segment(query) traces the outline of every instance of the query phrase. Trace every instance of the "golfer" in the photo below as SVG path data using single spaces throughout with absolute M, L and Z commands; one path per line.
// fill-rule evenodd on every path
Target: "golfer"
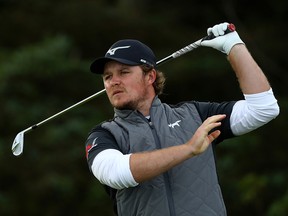
M 93 174 L 106 188 L 115 203 L 115 214 L 123 216 L 209 216 L 226 216 L 226 210 L 218 180 L 215 164 L 214 149 L 221 141 L 250 132 L 274 119 L 279 113 L 279 108 L 268 81 L 261 69 L 254 60 L 236 31 L 225 34 L 228 23 L 222 23 L 207 29 L 208 35 L 213 33 L 216 37 L 210 40 L 204 40 L 200 45 L 214 48 L 224 53 L 233 68 L 243 94 L 243 100 L 218 103 L 193 101 L 183 102 L 172 106 L 161 102 L 158 96 L 162 93 L 165 80 L 164 74 L 156 68 L 156 58 L 152 51 L 149 47 L 137 40 L 127 39 L 118 41 L 111 46 L 104 57 L 96 59 L 91 65 L 91 71 L 102 76 L 107 95 L 116 114 L 113 119 L 102 123 L 93 128 L 86 142 L 86 154 L 89 168 Z

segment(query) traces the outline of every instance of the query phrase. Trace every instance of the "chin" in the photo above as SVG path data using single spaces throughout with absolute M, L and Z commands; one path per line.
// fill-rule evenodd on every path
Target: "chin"
M 114 104 L 113 106 L 117 109 L 122 110 L 134 110 L 135 108 L 134 103 L 130 101 L 130 102 L 115 103 Z

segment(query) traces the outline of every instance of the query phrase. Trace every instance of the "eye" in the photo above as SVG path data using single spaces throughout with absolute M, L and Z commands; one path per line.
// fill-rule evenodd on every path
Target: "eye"
M 121 74 L 126 74 L 131 72 L 128 70 L 121 70 Z
M 126 68 L 125 68 L 121 70 L 120 73 L 121 76 L 126 76 L 131 73 L 131 70 L 130 70 Z
M 111 79 L 112 75 L 108 74 L 104 75 L 103 76 L 103 80 L 106 81 L 110 79 Z

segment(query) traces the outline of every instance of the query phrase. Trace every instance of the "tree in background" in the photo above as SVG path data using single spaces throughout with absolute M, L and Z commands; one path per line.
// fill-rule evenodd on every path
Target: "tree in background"
M 217 149 L 217 160 L 220 180 L 229 215 L 237 216 L 249 214 L 263 216 L 288 215 L 287 158 L 287 148 L 285 136 L 287 129 L 288 104 L 287 91 L 287 64 L 286 57 L 287 43 L 283 42 L 283 22 L 285 14 L 286 2 L 280 0 L 277 4 L 267 1 L 261 1 L 262 9 L 256 9 L 246 2 L 225 1 L 212 3 L 189 1 L 121 1 L 82 1 L 78 0 L 66 1 L 16 1 L 2 0 L 0 4 L 0 81 L 1 126 L 0 147 L 0 215 L 104 215 L 112 215 L 112 206 L 102 186 L 90 174 L 85 160 L 84 143 L 90 129 L 96 124 L 112 116 L 112 111 L 106 96 L 102 96 L 54 120 L 25 136 L 24 155 L 16 159 L 11 152 L 11 146 L 16 133 L 56 113 L 102 89 L 102 80 L 89 72 L 89 64 L 95 57 L 103 55 L 110 44 L 121 38 L 136 38 L 150 45 L 160 59 L 205 35 L 207 27 L 223 20 L 232 21 L 270 80 L 275 94 L 279 101 L 281 112 L 278 118 L 255 132 L 223 143 Z M 202 48 L 198 49 L 161 67 L 167 77 L 167 84 L 162 99 L 170 104 L 181 100 L 202 99 L 211 101 L 237 99 L 242 98 L 236 81 L 227 84 L 228 76 L 233 76 L 224 55 Z M 203 80 L 211 82 L 203 88 Z

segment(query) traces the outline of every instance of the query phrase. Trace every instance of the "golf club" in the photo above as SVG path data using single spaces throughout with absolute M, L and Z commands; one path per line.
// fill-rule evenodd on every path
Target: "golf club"
M 50 120 L 55 118 L 72 109 L 84 103 L 89 101 L 94 98 L 104 93 L 105 89 L 102 90 L 92 95 L 73 105 L 63 110 L 44 120 L 22 131 L 17 134 L 12 145 L 12 151 L 15 156 L 19 156 L 23 153 L 24 141 L 24 134 L 39 127 L 41 125 L 49 121 Z M 157 61 L 156 65 L 159 65 L 172 59 L 176 58 L 201 46 L 201 41 L 205 40 L 209 40 L 214 38 L 216 37 L 212 34 L 202 38 L 199 40 L 188 45 L 181 49 L 162 59 L 158 61 Z M 226 31 L 225 30 L 225 34 L 235 31 L 235 27 L 233 24 L 229 24 Z

